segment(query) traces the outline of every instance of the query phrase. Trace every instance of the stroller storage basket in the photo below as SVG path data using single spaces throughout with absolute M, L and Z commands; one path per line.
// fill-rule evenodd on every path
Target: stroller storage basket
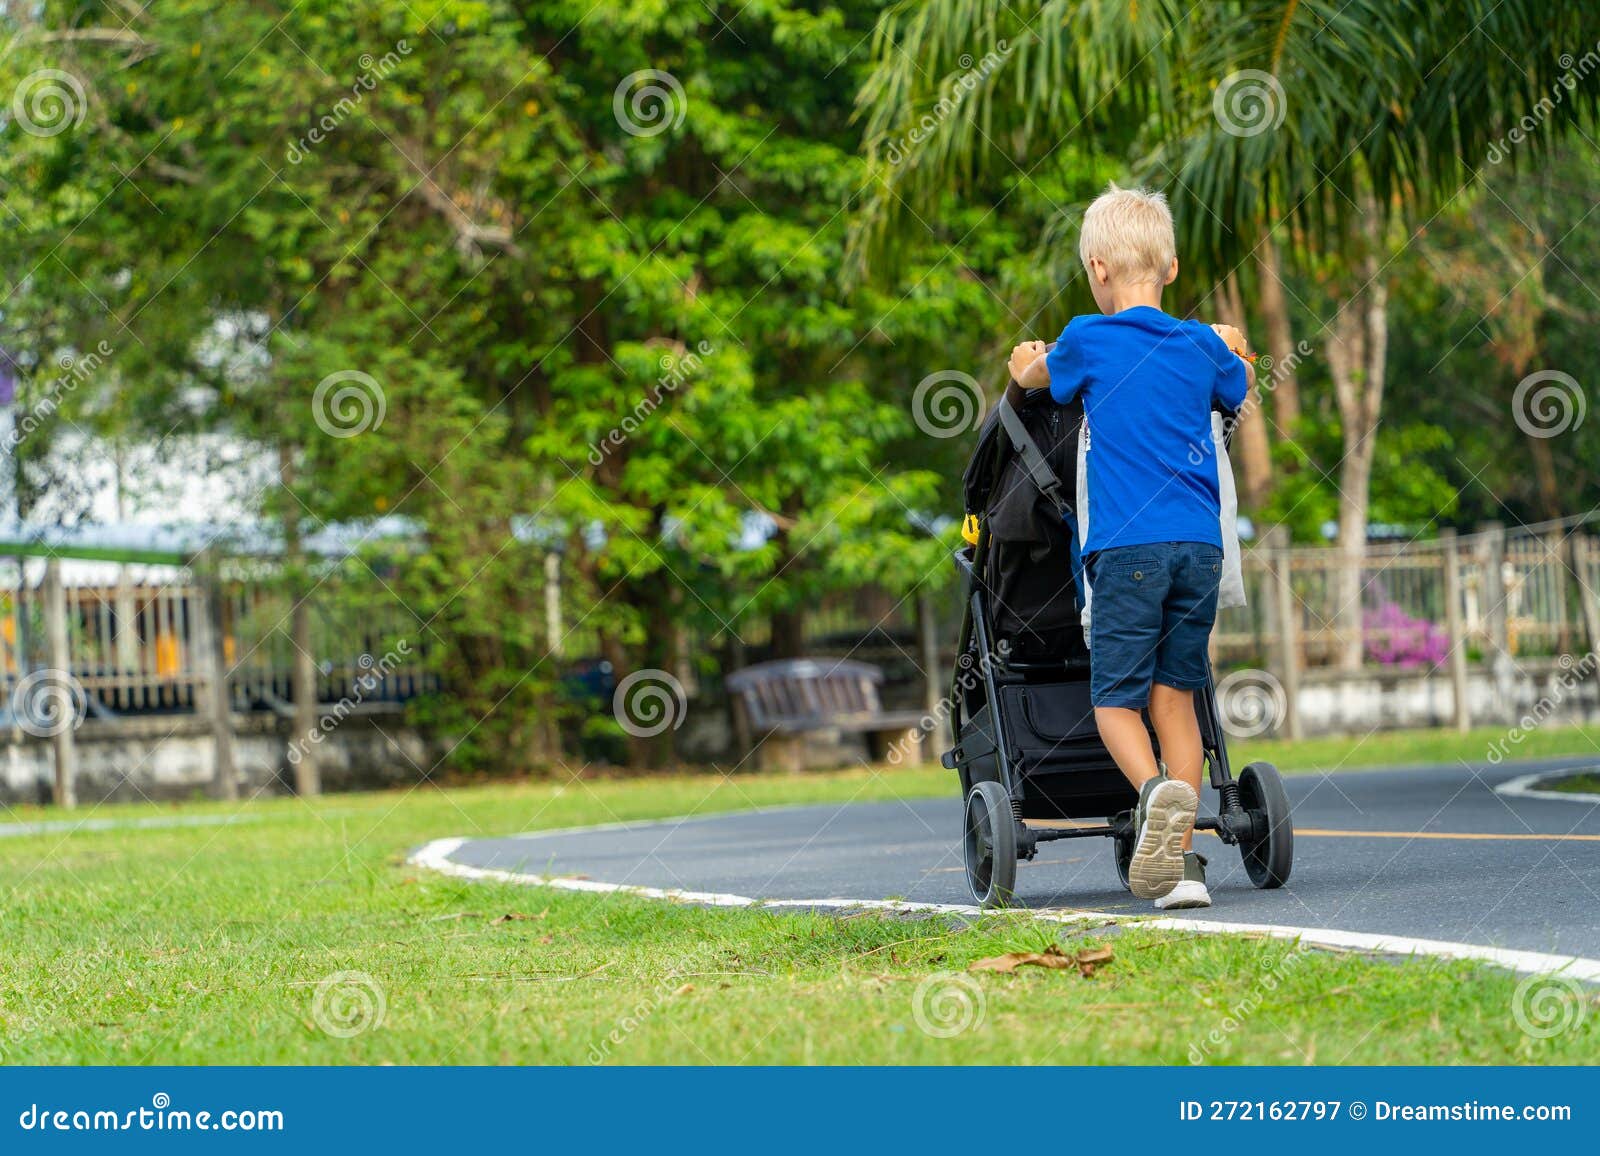
M 1042 818 L 1102 817 L 1132 806 L 1132 792 L 1122 774 L 1108 760 L 1096 727 L 1086 681 L 1003 685 L 996 690 L 1006 727 L 1010 760 L 1026 816 Z M 997 754 L 993 716 L 986 702 L 963 729 L 961 753 L 968 770 L 967 790 L 973 782 L 988 779 L 1003 781 Z

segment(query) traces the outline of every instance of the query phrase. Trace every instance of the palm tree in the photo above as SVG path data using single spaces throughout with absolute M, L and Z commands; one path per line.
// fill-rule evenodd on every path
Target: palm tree
M 1233 0 L 1189 6 L 1169 0 L 1050 0 L 1024 12 L 1006 0 L 905 0 L 885 14 L 876 33 L 877 67 L 860 96 L 874 158 L 895 142 L 898 164 L 880 164 L 881 180 L 861 223 L 861 251 L 871 257 L 949 188 L 967 186 L 1003 165 L 1028 171 L 1068 137 L 1090 134 L 1128 150 L 1136 176 L 1169 192 L 1187 265 L 1218 284 L 1238 273 L 1266 288 L 1267 333 L 1286 341 L 1287 317 L 1277 273 L 1278 249 L 1335 270 L 1336 311 L 1320 329 L 1340 413 L 1344 451 L 1339 472 L 1343 661 L 1350 667 L 1361 661 L 1360 597 L 1373 445 L 1381 413 L 1387 352 L 1387 271 L 1392 249 L 1502 157 L 1519 164 L 1600 107 L 1600 8 L 1535 0 L 1464 0 L 1444 6 L 1421 0 Z

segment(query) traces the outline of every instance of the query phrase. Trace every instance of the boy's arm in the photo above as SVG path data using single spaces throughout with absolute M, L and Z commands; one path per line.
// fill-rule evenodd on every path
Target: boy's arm
M 1243 405 L 1256 379 L 1254 366 L 1248 355 L 1248 347 L 1244 335 L 1236 327 L 1226 324 L 1213 324 L 1211 328 L 1233 354 L 1217 366 L 1219 370 L 1214 386 L 1214 398 L 1227 408 L 1236 411 Z
M 1022 389 L 1031 390 L 1050 387 L 1050 380 L 1045 353 L 1045 344 L 1040 341 L 1025 341 L 1014 347 L 1007 366 L 1012 377 Z

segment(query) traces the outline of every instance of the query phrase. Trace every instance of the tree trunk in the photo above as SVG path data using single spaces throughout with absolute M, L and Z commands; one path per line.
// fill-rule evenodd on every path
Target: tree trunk
M 1282 279 L 1281 257 L 1269 234 L 1258 250 L 1259 291 L 1258 301 L 1265 327 L 1265 351 L 1274 361 L 1265 374 L 1270 384 L 1272 415 L 1280 437 L 1291 437 L 1301 412 L 1297 381 L 1294 370 L 1297 361 L 1293 344 L 1290 314 Z
M 1235 426 L 1233 458 L 1238 461 L 1241 478 L 1239 497 L 1242 509 L 1253 512 L 1259 510 L 1269 496 L 1272 483 L 1271 451 L 1261 395 L 1257 386 L 1248 396 Z M 1247 332 L 1248 326 L 1237 276 L 1231 274 L 1221 287 L 1217 296 L 1222 321 Z
M 317 670 L 311 632 L 310 586 L 300 531 L 298 501 L 292 495 L 295 473 L 292 451 L 288 445 L 279 443 L 280 483 L 291 496 L 284 506 L 283 525 L 285 548 L 285 569 L 289 577 L 286 593 L 291 602 L 290 633 L 292 648 L 291 698 L 292 712 L 290 755 L 297 796 L 306 797 L 321 794 L 319 744 L 313 740 L 317 724 Z
M 1543 516 L 1550 520 L 1558 520 L 1563 516 L 1559 478 L 1550 439 L 1546 437 L 1530 436 L 1527 440 L 1533 461 L 1539 496 L 1539 502 Z
M 771 657 L 775 659 L 800 657 L 804 649 L 804 611 L 798 607 L 773 610 L 771 614 Z
M 1326 348 L 1341 420 L 1343 455 L 1340 469 L 1339 532 L 1340 566 L 1335 623 L 1339 638 L 1340 666 L 1348 670 L 1359 669 L 1363 655 L 1362 617 L 1363 569 L 1367 541 L 1370 478 L 1383 395 L 1387 348 L 1387 285 L 1382 281 L 1375 209 L 1368 205 L 1368 249 L 1359 266 L 1362 285 L 1342 304 Z

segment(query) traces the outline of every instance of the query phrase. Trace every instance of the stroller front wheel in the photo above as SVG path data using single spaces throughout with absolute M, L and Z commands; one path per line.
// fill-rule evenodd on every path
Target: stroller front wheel
M 976 783 L 966 797 L 965 816 L 964 858 L 968 883 L 974 897 L 981 907 L 989 908 L 1007 905 L 1014 893 L 1018 856 L 1017 822 L 1014 816 L 1009 795 L 1001 784 L 990 780 Z
M 1255 887 L 1265 890 L 1280 887 L 1290 878 L 1293 855 L 1293 830 L 1288 797 L 1279 771 L 1269 763 L 1251 763 L 1240 773 L 1238 783 L 1241 805 L 1252 817 L 1256 830 L 1263 832 L 1259 838 L 1240 840 L 1240 847 L 1246 871 Z
M 1113 840 L 1113 851 L 1118 878 L 1123 888 L 1131 891 L 1130 873 L 1132 857 L 1136 841 L 1130 825 L 1129 833 L 1125 835 L 1114 835 Z

